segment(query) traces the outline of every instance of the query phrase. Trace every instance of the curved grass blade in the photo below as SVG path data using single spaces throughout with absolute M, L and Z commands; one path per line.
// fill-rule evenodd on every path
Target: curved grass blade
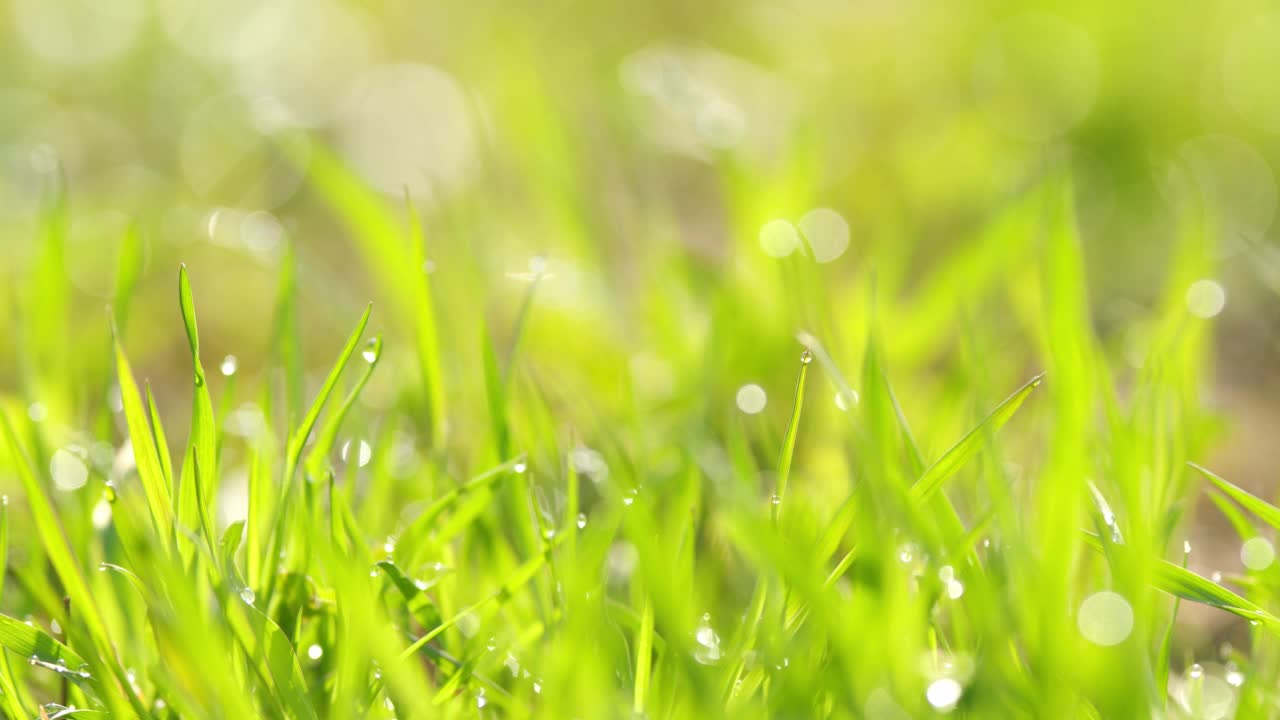
M 200 526 L 207 535 L 213 528 L 208 508 L 215 490 L 213 484 L 217 476 L 217 424 L 205 372 L 200 359 L 199 336 L 194 304 L 187 270 L 184 264 L 179 270 L 179 297 L 182 315 L 192 357 L 194 391 L 190 434 L 178 487 L 178 522 L 183 529 L 193 530 Z M 189 561 L 193 553 L 190 545 L 183 544 L 183 562 Z M 209 535 L 206 542 L 214 543 L 216 539 Z
M 172 488 L 164 473 L 150 421 L 130 365 L 113 323 L 112 325 L 117 369 L 117 378 L 129 436 L 133 446 L 135 460 L 153 522 L 160 537 L 167 537 L 172 533 L 173 518 Z
M 413 279 L 412 288 L 415 307 L 414 318 L 418 357 L 430 411 L 433 446 L 440 447 L 447 416 L 447 401 L 440 361 L 439 336 L 429 273 L 423 269 L 426 262 L 424 238 L 420 216 L 410 197 L 406 191 L 405 200 L 409 221 L 410 264 L 407 273 Z
M 86 661 L 68 647 L 37 627 L 5 615 L 0 615 L 0 645 L 9 650 L 23 657 L 32 659 L 32 664 L 41 667 L 51 667 L 61 674 L 88 687 L 93 685 L 87 677 L 81 677 L 80 669 L 87 666 Z
M 372 303 L 370 303 L 343 348 L 335 365 L 329 373 L 316 398 L 299 426 L 288 440 L 285 473 L 285 485 L 289 484 L 300 461 L 305 444 L 340 377 L 357 347 L 367 325 L 372 311 Z
M 279 626 L 255 607 L 241 601 L 236 597 L 224 598 L 227 620 L 237 640 L 249 658 L 251 667 L 272 692 L 289 717 L 302 720 L 314 720 L 318 716 L 309 698 L 306 683 L 294 649 Z
M 771 502 L 772 507 L 771 512 L 773 523 L 777 523 L 782 500 L 784 499 L 787 486 L 802 413 L 806 376 L 813 356 L 811 350 L 805 349 L 800 358 L 801 365 L 796 382 L 793 407 L 781 450 L 778 464 L 776 489 Z
M 322 474 L 322 465 L 334 447 L 341 427 L 350 410 L 369 381 L 382 356 L 382 337 L 378 334 L 363 352 L 365 359 L 369 363 L 353 388 L 348 394 L 339 408 L 327 418 L 316 438 L 308 455 L 307 469 L 313 476 L 318 477 Z
M 3 702 L 9 717 L 19 718 L 25 715 L 23 708 L 24 702 L 30 703 L 30 699 L 20 697 L 18 687 L 13 675 L 12 668 L 9 663 L 9 658 L 6 654 L 0 653 L 0 689 L 3 693 Z M 8 564 L 8 538 L 9 534 L 8 517 L 8 503 L 0 504 L 0 596 L 3 592 L 3 579 L 7 576 Z
M 27 498 L 30 512 L 40 540 L 80 621 L 85 627 L 97 653 L 91 667 L 111 672 L 119 684 L 104 683 L 104 699 L 114 714 L 127 715 L 126 701 L 137 716 L 144 717 L 145 713 L 137 697 L 132 692 L 123 692 L 119 689 L 128 686 L 124 669 L 115 659 L 116 654 L 105 624 L 48 496 L 36 475 L 26 454 L 23 450 L 7 414 L 0 409 L 0 424 L 14 465 Z
M 337 361 L 327 377 L 312 405 L 299 426 L 290 437 L 287 446 L 284 472 L 280 493 L 275 506 L 278 510 L 268 548 L 266 581 L 272 585 L 278 575 L 280 553 L 289 524 L 290 509 L 288 501 L 293 489 L 297 468 L 308 438 L 343 372 L 356 349 L 368 323 L 373 308 L 370 302 L 343 348 Z
M 930 497 L 971 458 L 980 450 L 988 432 L 995 432 L 1005 425 L 1035 388 L 1042 383 L 1045 374 L 1041 373 L 1031 379 L 1006 399 L 981 422 L 952 447 L 922 475 L 910 489 L 910 496 L 913 501 L 920 502 Z
M 439 611 L 425 591 L 430 588 L 432 584 L 416 582 L 410 579 L 392 562 L 387 560 L 377 562 L 375 566 L 386 575 L 400 592 L 411 615 L 423 627 L 424 631 L 431 631 L 441 623 L 441 617 Z
M 1243 597 L 1185 568 L 1163 559 L 1157 559 L 1153 564 L 1155 572 L 1152 583 L 1157 589 L 1183 599 L 1218 608 L 1252 621 L 1257 621 L 1273 633 L 1280 634 L 1280 619 Z M 1097 551 L 1103 552 L 1103 542 L 1097 535 L 1085 533 L 1086 542 Z M 1113 546 L 1120 549 L 1125 546 Z
M 1220 490 L 1273 528 L 1280 529 L 1280 509 L 1237 486 L 1198 464 L 1189 462 L 1188 465 L 1205 476 Z

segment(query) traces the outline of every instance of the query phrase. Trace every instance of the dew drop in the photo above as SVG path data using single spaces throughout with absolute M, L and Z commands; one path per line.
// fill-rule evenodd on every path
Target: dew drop
M 373 338 L 367 342 L 361 356 L 367 363 L 372 364 L 378 360 L 381 349 L 381 344 L 379 338 Z
M 223 360 L 220 366 L 220 370 L 223 376 L 229 377 L 235 374 L 238 368 L 238 359 L 233 355 L 227 355 Z
M 767 222 L 761 227 L 758 236 L 758 243 L 765 254 L 774 258 L 786 257 L 796 250 L 802 243 L 797 229 L 791 222 L 781 219 L 775 219 Z
M 1218 282 L 1208 279 L 1201 279 L 1192 283 L 1188 288 L 1185 299 L 1187 307 L 1191 314 L 1199 318 L 1206 319 L 1217 316 L 1224 309 L 1226 301 L 1226 294 L 1224 289 Z
M 771 504 L 776 506 L 781 504 L 782 500 L 781 495 L 773 494 L 770 499 Z
M 525 473 L 528 467 L 527 462 L 523 459 L 517 461 L 513 466 L 513 471 L 517 474 L 521 474 Z
M 697 662 L 706 665 L 716 664 L 722 658 L 721 642 L 720 638 L 711 625 L 709 612 L 702 616 L 701 622 L 695 632 L 695 638 L 697 645 L 694 652 L 694 657 Z
M 491 652 L 495 650 L 497 646 L 496 641 L 496 637 L 491 636 L 486 643 L 486 647 L 487 651 Z
M 840 214 L 830 208 L 818 208 L 801 217 L 797 224 L 801 233 L 809 244 L 814 260 L 820 263 L 829 263 L 841 257 L 848 248 L 850 240 L 850 232 L 848 223 Z
M 1275 550 L 1273 546 L 1265 537 L 1253 537 L 1243 543 L 1240 552 L 1241 561 L 1248 569 L 1258 571 L 1264 570 L 1271 566 L 1275 559 Z
M 240 591 L 239 595 L 242 601 L 249 605 L 253 605 L 256 598 L 255 592 L 250 587 L 245 587 Z
M 1232 668 L 1227 671 L 1225 677 L 1227 683 L 1233 687 L 1239 687 L 1243 685 L 1245 679 L 1244 674 L 1237 669 Z
M 323 656 L 324 652 L 323 648 L 318 644 L 312 644 L 308 647 L 307 654 L 311 660 L 318 660 Z
M 757 414 L 763 411 L 767 404 L 767 395 L 765 391 L 759 384 L 750 383 L 740 387 L 736 395 L 736 404 L 740 411 L 747 414 Z
M 81 488 L 86 484 L 88 477 L 88 469 L 81 457 L 70 447 L 57 450 L 50 461 L 50 471 L 56 487 L 63 491 L 71 491 Z
M 807 365 L 811 363 L 813 359 L 813 353 L 808 349 L 804 349 L 800 357 L 800 361 L 802 365 Z
M 926 690 L 926 698 L 930 705 L 941 712 L 949 712 L 957 705 L 963 692 L 963 688 L 956 679 L 947 677 L 937 679 L 930 683 Z
M 111 522 L 112 514 L 111 504 L 105 499 L 96 503 L 92 512 L 92 523 L 95 529 L 102 530 L 106 528 Z
M 906 543 L 901 546 L 898 551 L 898 558 L 899 562 L 905 565 L 911 563 L 914 557 L 915 551 L 914 545 L 910 543 Z
M 542 678 L 538 678 L 532 682 L 532 688 L 535 694 L 540 694 L 542 691 Z
M 40 423 L 46 420 L 48 416 L 48 408 L 44 403 L 38 402 L 32 402 L 28 408 L 28 416 L 32 422 Z
M 1188 676 L 1193 679 L 1199 678 L 1203 676 L 1204 672 L 1203 667 L 1197 663 L 1190 666 L 1188 670 Z
M 357 455 L 355 459 L 358 467 L 364 467 L 368 465 L 372 457 L 372 450 L 369 444 L 363 440 L 358 440 L 358 446 Z M 348 441 L 343 444 L 340 455 L 343 462 L 349 462 L 349 457 L 352 444 L 353 441 Z
M 104 497 L 108 503 L 112 503 L 117 502 L 118 496 L 116 487 L 113 481 L 108 480 L 104 486 Z
M 1132 633 L 1134 618 L 1132 607 L 1122 595 L 1111 591 L 1102 591 L 1089 596 L 1081 603 L 1077 617 L 1078 629 L 1085 638 L 1099 646 L 1113 646 L 1122 642 Z
M 576 524 L 579 529 L 584 529 L 587 523 L 587 518 L 585 514 L 579 513 Z

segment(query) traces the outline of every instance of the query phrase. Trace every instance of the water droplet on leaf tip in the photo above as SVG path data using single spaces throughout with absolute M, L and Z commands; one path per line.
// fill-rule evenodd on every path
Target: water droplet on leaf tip
M 220 368 L 221 374 L 228 377 L 236 374 L 238 367 L 238 359 L 233 355 L 227 355 L 222 362 Z
M 811 364 L 813 358 L 813 354 L 809 349 L 805 349 L 802 353 L 800 357 L 800 362 L 805 365 Z
M 577 520 L 577 527 L 580 529 L 584 529 L 587 523 L 587 519 L 585 514 L 579 513 Z

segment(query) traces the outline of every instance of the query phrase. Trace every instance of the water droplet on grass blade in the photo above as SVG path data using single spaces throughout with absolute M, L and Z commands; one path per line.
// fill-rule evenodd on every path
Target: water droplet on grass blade
M 367 342 L 361 356 L 367 363 L 372 364 L 378 360 L 381 349 L 381 341 L 377 338 L 373 338 Z
M 368 465 L 372 457 L 372 451 L 370 446 L 365 440 L 359 440 L 357 457 L 355 459 L 358 467 L 364 467 Z M 343 462 L 350 462 L 349 457 L 351 446 L 353 441 L 348 441 L 343 444 L 340 455 Z
M 584 529 L 587 523 L 587 518 L 585 514 L 579 513 L 577 520 L 577 527 L 580 529 Z
M 926 699 L 930 705 L 940 712 L 950 712 L 959 701 L 963 692 L 963 688 L 955 678 L 944 677 L 937 679 L 930 683 L 926 690 Z
M 695 632 L 695 638 L 697 645 L 694 652 L 694 657 L 697 662 L 706 665 L 716 664 L 722 657 L 721 642 L 720 638 L 710 624 L 710 614 L 706 613 L 702 617 L 701 621 Z
M 813 353 L 808 349 L 804 349 L 800 357 L 800 361 L 802 365 L 807 365 L 811 363 L 813 359 Z
M 238 359 L 233 355 L 227 355 L 223 360 L 220 366 L 220 370 L 223 376 L 229 377 L 235 374 L 238 368 Z
M 253 605 L 256 599 L 255 592 L 250 587 L 245 587 L 240 591 L 239 596 L 243 602 L 249 605 Z
M 105 529 L 110 523 L 112 516 L 111 503 L 104 499 L 95 504 L 92 514 L 92 523 L 95 528 L 99 530 Z

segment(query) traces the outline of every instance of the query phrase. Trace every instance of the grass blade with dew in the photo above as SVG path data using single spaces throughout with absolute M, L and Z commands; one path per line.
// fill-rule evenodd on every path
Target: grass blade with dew
M 1181 566 L 1163 559 L 1152 560 L 1154 566 L 1153 583 L 1157 589 L 1183 599 L 1218 608 L 1252 621 L 1257 621 L 1273 633 L 1280 634 L 1280 620 L 1263 608 L 1226 588 Z M 1094 534 L 1085 534 L 1086 544 L 1098 551 L 1103 552 L 1103 540 Z
M 412 287 L 415 309 L 414 313 L 416 348 L 431 420 L 431 435 L 435 448 L 441 446 L 448 415 L 446 391 L 441 366 L 440 343 L 436 312 L 425 250 L 425 242 L 420 214 L 406 190 L 405 203 L 409 226 L 409 252 L 410 266 L 407 273 L 413 280 Z
M 95 647 L 97 658 L 90 658 L 90 670 L 110 672 L 119 683 L 119 687 L 103 679 L 104 699 L 114 713 L 127 714 L 126 702 L 130 703 L 135 714 L 145 717 L 145 712 L 133 693 L 121 690 L 128 687 L 124 670 L 116 660 L 116 654 L 104 621 L 97 609 L 93 596 L 77 562 L 50 499 L 25 454 L 7 414 L 0 409 L 0 425 L 28 502 L 30 514 L 36 526 L 37 533 L 64 589 Z
M 805 348 L 800 357 L 800 365 L 795 388 L 793 407 L 781 450 L 778 463 L 776 488 L 771 501 L 771 514 L 773 522 L 777 523 L 781 504 L 785 496 L 791 468 L 800 422 L 804 398 L 805 383 L 808 369 L 813 357 L 812 352 Z
M 985 439 L 985 433 L 997 431 L 1008 422 L 1035 388 L 1042 384 L 1044 373 L 1035 376 L 1006 399 L 977 426 L 971 430 L 958 442 L 947 451 L 911 486 L 910 493 L 912 499 L 918 502 L 927 499 L 934 493 L 972 457 L 980 450 Z
M 337 361 L 327 377 L 311 407 L 289 439 L 286 449 L 284 472 L 279 495 L 276 505 L 277 511 L 267 551 L 267 571 L 263 578 L 271 588 L 278 574 L 280 555 L 286 533 L 289 528 L 288 519 L 290 515 L 288 501 L 293 491 L 295 476 L 305 445 L 341 375 L 355 351 L 369 321 L 372 309 L 371 303 L 365 310 L 342 350 Z M 271 594 L 268 590 L 268 601 Z
M 177 517 L 180 527 L 190 531 L 202 529 L 210 546 L 217 541 L 211 535 L 213 526 L 208 508 L 213 496 L 217 474 L 217 425 L 205 371 L 200 359 L 199 335 L 188 270 L 184 264 L 179 270 L 179 298 L 182 316 L 191 353 L 194 391 L 190 434 L 177 489 L 178 501 Z M 194 553 L 190 545 L 184 542 L 181 546 L 184 563 L 189 563 Z
M 377 335 L 370 341 L 362 352 L 362 357 L 367 364 L 356 383 L 337 410 L 329 414 L 317 435 L 308 454 L 306 463 L 308 472 L 314 477 L 320 477 L 328 457 L 335 445 L 343 423 L 355 403 L 371 378 L 381 359 L 383 346 L 382 335 Z
M 0 694 L 8 715 L 12 718 L 20 718 L 26 715 L 23 705 L 31 700 L 19 695 L 19 685 L 15 680 L 8 654 L 0 653 Z M 4 496 L 0 505 L 0 596 L 3 595 L 4 583 L 8 570 L 9 534 L 8 497 Z

